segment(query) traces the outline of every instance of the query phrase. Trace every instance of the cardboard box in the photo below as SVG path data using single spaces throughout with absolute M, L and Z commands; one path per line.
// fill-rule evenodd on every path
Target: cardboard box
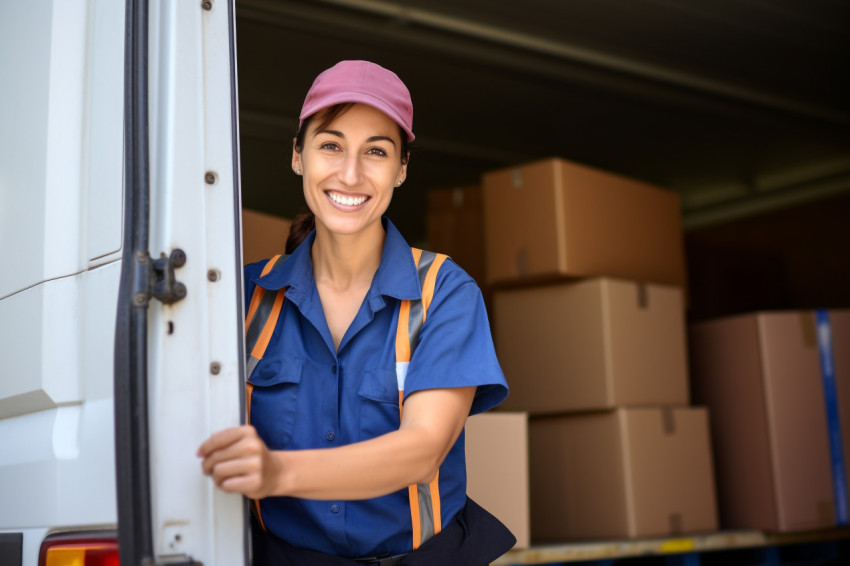
M 833 481 L 825 398 L 813 311 L 792 312 L 763 312 L 720 319 L 692 325 L 690 329 L 691 374 L 695 401 L 708 406 L 711 411 L 721 520 L 723 528 L 761 529 L 772 531 L 794 531 L 829 527 L 836 524 Z M 837 396 L 842 412 L 841 427 L 844 459 L 850 455 L 850 311 L 830 311 Z
M 493 297 L 494 340 L 501 365 L 512 392 L 502 406 L 508 410 L 521 410 L 536 414 L 612 408 L 618 406 L 662 405 L 689 405 L 684 313 L 681 290 L 675 287 L 643 284 L 607 278 L 598 278 L 583 281 L 525 288 L 497 290 Z
M 503 522 L 518 539 L 514 548 L 527 548 L 530 543 L 530 517 L 528 461 L 528 417 L 526 413 L 490 412 L 469 417 L 466 428 L 467 492 L 470 497 Z
M 655 537 L 714 531 L 717 527 L 717 513 L 708 427 L 708 413 L 705 408 L 639 408 L 530 419 L 531 520 L 532 540 L 539 541 Z
M 291 220 L 251 210 L 242 209 L 242 218 L 243 263 L 247 264 L 266 259 L 278 254 L 284 253 L 286 241 L 289 231 Z
M 428 207 L 426 219 L 426 227 L 430 250 L 448 255 L 483 287 L 486 275 L 483 218 L 482 189 L 480 185 L 465 185 L 456 187 L 431 189 L 428 193 L 427 200 Z
M 673 285 L 684 288 L 686 280 L 683 238 L 679 196 L 670 191 L 560 159 L 549 159 L 514 168 L 498 170 L 483 175 L 487 279 L 491 283 L 509 280 L 549 278 L 559 276 L 582 277 L 605 276 Z

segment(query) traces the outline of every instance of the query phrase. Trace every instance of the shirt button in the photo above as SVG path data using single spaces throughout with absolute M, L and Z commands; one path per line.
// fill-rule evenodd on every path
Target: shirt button
M 332 441 L 335 439 L 335 435 L 334 431 L 328 431 L 326 434 L 326 438 L 328 441 Z
M 340 510 L 340 506 L 336 504 L 332 504 L 334 505 L 331 505 L 330 510 L 332 513 L 338 513 Z

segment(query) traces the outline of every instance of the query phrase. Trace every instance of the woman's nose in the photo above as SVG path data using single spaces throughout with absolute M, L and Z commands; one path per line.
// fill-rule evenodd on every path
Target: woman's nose
M 350 186 L 354 186 L 360 183 L 362 172 L 362 165 L 360 161 L 360 156 L 355 153 L 347 153 L 342 163 L 339 173 L 340 180 L 345 184 Z

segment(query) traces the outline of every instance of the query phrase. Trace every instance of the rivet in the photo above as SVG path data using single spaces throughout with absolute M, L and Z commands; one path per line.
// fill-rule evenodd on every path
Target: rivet
M 185 252 L 181 249 L 177 248 L 172 251 L 171 256 L 172 263 L 175 268 L 181 267 L 185 265 L 187 258 Z
M 212 2 L 208 0 L 204 0 L 201 4 L 202 9 L 208 11 L 212 9 Z
M 215 282 L 219 280 L 220 276 L 220 274 L 218 270 L 214 269 L 209 269 L 208 272 L 207 276 L 209 281 L 211 282 Z
M 139 306 L 144 306 L 147 302 L 147 296 L 143 293 L 137 293 L 134 297 L 134 303 Z
M 209 171 L 207 173 L 206 171 L 204 178 L 206 183 L 210 185 L 211 185 L 215 184 L 217 180 L 217 176 L 215 172 Z
M 221 364 L 218 362 L 212 362 L 210 365 L 210 373 L 213 375 L 218 375 L 221 371 Z

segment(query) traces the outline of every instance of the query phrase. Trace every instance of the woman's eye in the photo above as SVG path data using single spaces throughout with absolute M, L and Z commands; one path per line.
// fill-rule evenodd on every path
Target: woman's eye
M 338 149 L 338 145 L 335 143 L 329 142 L 327 142 L 320 145 L 319 148 L 323 150 L 334 150 Z
M 372 155 L 387 156 L 387 152 L 382 148 L 378 147 L 373 147 L 369 149 L 367 153 Z

